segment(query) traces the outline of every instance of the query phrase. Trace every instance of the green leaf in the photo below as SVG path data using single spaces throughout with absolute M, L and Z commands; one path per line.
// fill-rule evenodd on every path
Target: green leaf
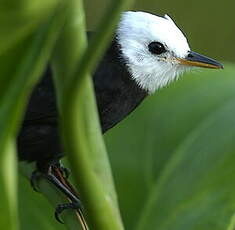
M 227 65 L 224 71 L 201 71 L 194 74 L 188 74 L 181 80 L 165 89 L 158 92 L 153 96 L 149 97 L 137 111 L 129 116 L 125 121 L 106 135 L 107 146 L 109 150 L 122 212 L 127 229 L 134 229 L 143 230 L 147 229 L 172 230 L 207 229 L 220 230 L 228 228 L 235 209 L 235 184 L 233 180 L 235 169 L 235 121 L 234 117 L 235 107 L 235 92 L 234 88 L 235 80 L 234 76 L 235 66 Z

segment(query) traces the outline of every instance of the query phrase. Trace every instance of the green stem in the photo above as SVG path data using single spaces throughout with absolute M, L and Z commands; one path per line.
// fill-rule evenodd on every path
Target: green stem
M 1 149 L 0 162 L 1 160 L 0 175 L 0 183 L 1 197 L 0 201 L 1 201 L 2 210 L 0 210 L 0 223 L 3 228 L 6 228 L 10 230 L 15 230 L 19 229 L 18 215 L 17 202 L 18 204 L 17 197 L 17 181 L 18 183 L 17 174 L 17 164 L 16 153 L 13 138 L 8 138 L 10 139 L 5 140 L 5 143 L 0 143 L 2 144 Z
M 108 45 L 119 18 L 120 13 L 131 2 L 126 0 L 113 1 L 101 23 L 97 33 L 93 39 L 86 52 L 84 53 L 86 47 L 84 17 L 82 6 L 82 2 L 78 0 L 71 0 L 72 11 L 64 31 L 62 37 L 58 43 L 58 47 L 54 61 L 54 67 L 56 75 L 56 81 L 62 116 L 62 126 L 65 148 L 73 173 L 78 185 L 85 208 L 87 212 L 89 223 L 91 229 L 102 230 L 106 229 L 119 230 L 123 230 L 123 225 L 120 217 L 112 175 L 106 150 L 100 129 L 96 108 L 96 104 L 92 84 L 89 73 L 93 71 L 98 60 L 101 56 Z M 77 29 L 75 31 L 73 25 L 76 25 Z
M 97 64 L 97 62 L 101 57 L 105 50 L 109 44 L 113 36 L 113 32 L 115 29 L 118 21 L 120 17 L 120 13 L 126 9 L 127 7 L 134 0 L 121 0 L 117 1 L 113 1 L 111 5 L 106 12 L 106 13 L 97 30 L 95 35 L 89 45 L 87 50 L 76 68 L 74 69 L 71 76 L 71 80 L 66 82 L 67 83 L 65 87 L 68 87 L 65 90 L 67 93 L 76 94 L 76 91 L 82 86 L 81 82 L 86 76 L 88 74 L 93 72 Z M 74 97 L 72 96 L 67 95 L 67 97 Z
M 40 43 L 38 43 L 40 50 L 42 46 L 44 48 L 40 51 L 42 56 L 38 57 L 39 53 L 38 51 L 37 53 L 38 63 L 40 63 L 40 58 L 43 63 L 44 69 L 47 64 L 48 58 L 51 52 L 55 45 L 58 36 L 62 29 L 65 22 L 68 9 L 68 4 L 64 4 L 59 6 L 55 13 L 47 23 L 43 26 L 43 30 L 35 35 L 35 37 L 39 37 L 43 45 Z M 39 181 L 38 186 L 39 190 L 48 200 L 56 208 L 58 204 L 69 203 L 68 199 L 53 185 L 43 178 Z M 81 229 L 79 223 L 78 218 L 72 210 L 70 211 L 66 211 L 61 214 L 61 218 L 65 224 L 66 228 L 71 230 L 76 229 Z M 33 63 L 31 67 L 34 65 Z M 21 167 L 21 171 L 23 171 L 22 169 Z M 31 60 L 34 61 L 34 59 Z

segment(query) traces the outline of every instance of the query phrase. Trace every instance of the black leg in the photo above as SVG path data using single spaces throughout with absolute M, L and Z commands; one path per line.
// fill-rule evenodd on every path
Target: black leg
M 32 173 L 31 180 L 31 184 L 33 188 L 35 191 L 39 191 L 37 184 L 39 179 L 42 178 L 46 179 L 48 181 L 59 189 L 68 199 L 68 203 L 58 205 L 55 211 L 55 219 L 61 223 L 63 223 L 60 218 L 59 216 L 64 210 L 71 209 L 75 210 L 79 219 L 80 222 L 83 230 L 88 230 L 88 228 L 82 212 L 82 206 L 79 198 L 76 191 L 73 187 L 67 180 L 67 178 L 69 174 L 69 170 L 62 166 L 59 160 L 47 161 L 49 160 L 42 162 L 37 162 L 37 170 Z
M 59 169 L 60 169 L 61 172 L 64 178 L 68 179 L 69 176 L 71 172 L 70 171 L 68 168 L 64 167 L 60 161 L 59 161 L 54 165 Z
M 55 217 L 58 222 L 63 223 L 63 222 L 60 218 L 60 214 L 65 210 L 71 209 L 79 211 L 81 207 L 80 206 L 80 202 L 79 204 L 75 203 L 66 203 L 62 204 L 59 204 L 56 208 L 55 213 Z
M 31 175 L 30 181 L 31 187 L 35 190 L 33 191 L 39 192 L 38 188 L 37 187 L 37 183 L 41 176 L 41 173 L 39 171 L 35 170 Z
M 37 183 L 40 178 L 43 178 L 47 180 L 51 183 L 55 185 L 61 192 L 73 202 L 78 203 L 80 203 L 80 201 L 78 197 L 70 191 L 68 187 L 61 182 L 57 177 L 50 173 L 49 174 L 45 174 L 38 171 L 34 171 L 32 174 L 31 179 L 31 184 L 34 190 L 38 192 Z

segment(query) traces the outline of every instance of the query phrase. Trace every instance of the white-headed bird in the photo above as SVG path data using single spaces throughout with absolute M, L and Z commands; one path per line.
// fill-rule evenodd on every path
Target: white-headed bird
M 116 30 L 114 38 L 110 46 L 107 50 L 93 75 L 94 87 L 101 126 L 103 133 L 121 121 L 139 105 L 145 97 L 175 80 L 185 71 L 193 67 L 200 67 L 220 69 L 224 66 L 212 59 L 191 51 L 189 45 L 185 36 L 170 17 L 166 15 L 163 17 L 153 15 L 149 13 L 128 11 L 123 13 Z M 45 72 L 41 82 L 37 85 L 32 94 L 28 105 L 23 123 L 18 138 L 18 153 L 19 159 L 30 162 L 35 161 L 37 164 L 37 171 L 46 176 L 59 188 L 67 195 L 71 203 L 57 208 L 57 214 L 67 208 L 73 208 L 78 210 L 82 219 L 79 200 L 70 185 L 66 182 L 59 164 L 59 160 L 63 155 L 63 149 L 60 139 L 58 129 L 58 116 L 55 93 L 52 80 L 52 72 L 50 66 Z

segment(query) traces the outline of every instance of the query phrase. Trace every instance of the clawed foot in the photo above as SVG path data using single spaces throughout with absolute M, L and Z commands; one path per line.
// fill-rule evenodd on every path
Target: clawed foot
M 30 181 L 31 187 L 32 187 L 34 191 L 39 192 L 38 185 L 37 187 L 39 179 L 45 176 L 45 175 L 36 170 L 31 174 Z
M 60 214 L 65 210 L 69 209 L 73 209 L 79 213 L 81 223 L 86 227 L 86 223 L 83 217 L 82 213 L 82 209 L 80 200 L 76 194 L 75 190 L 73 189 L 66 179 L 69 175 L 70 172 L 66 168 L 62 166 L 58 163 L 59 164 L 52 164 L 48 169 L 47 173 L 43 173 L 38 170 L 37 170 L 32 173 L 30 181 L 32 186 L 34 190 L 38 192 L 39 191 L 38 182 L 40 179 L 44 179 L 48 181 L 54 185 L 67 197 L 70 202 L 70 203 L 59 204 L 56 208 L 55 213 L 55 217 L 58 222 L 63 223 L 60 218 Z
M 39 192 L 38 186 L 37 185 L 39 180 L 42 178 L 46 179 L 50 181 L 50 178 L 47 178 L 51 176 L 51 175 L 55 175 L 53 171 L 54 170 L 58 170 L 60 174 L 63 178 L 68 179 L 68 178 L 70 174 L 70 170 L 63 166 L 60 162 L 54 162 L 48 163 L 48 162 L 43 165 L 44 166 L 43 168 L 42 166 L 43 170 L 41 170 L 41 167 L 37 167 L 39 169 L 34 171 L 33 172 L 30 179 L 30 183 L 33 189 L 37 192 Z M 45 167 L 45 165 L 46 165 L 48 166 Z
M 65 210 L 67 210 L 71 209 L 76 211 L 80 211 L 81 210 L 81 206 L 80 202 L 78 203 L 69 203 L 59 204 L 56 208 L 55 213 L 55 217 L 57 221 L 63 224 L 65 223 L 60 219 L 60 217 L 61 213 Z

